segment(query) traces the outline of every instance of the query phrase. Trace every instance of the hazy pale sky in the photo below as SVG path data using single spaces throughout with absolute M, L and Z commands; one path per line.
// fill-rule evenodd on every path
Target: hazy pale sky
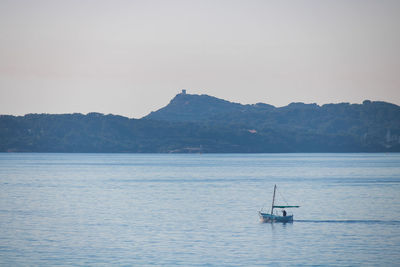
M 71 0 L 0 0 L 0 114 L 98 112 L 116 114 L 138 118 L 165 105 L 183 88 L 188 89 L 188 93 L 207 94 L 243 104 L 262 102 L 281 107 L 291 102 L 319 103 L 318 104 L 343 102 L 360 103 L 365 99 L 380 100 L 400 104 L 400 1 L 368 0 L 353 1 L 349 0 L 316 1 L 220 0 L 177 1 Z

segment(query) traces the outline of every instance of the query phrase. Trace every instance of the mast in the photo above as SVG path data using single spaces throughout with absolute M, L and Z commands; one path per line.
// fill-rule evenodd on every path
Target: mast
M 273 215 L 274 203 L 275 197 L 276 187 L 276 183 L 274 186 L 274 190 L 272 204 L 271 211 L 271 215 Z

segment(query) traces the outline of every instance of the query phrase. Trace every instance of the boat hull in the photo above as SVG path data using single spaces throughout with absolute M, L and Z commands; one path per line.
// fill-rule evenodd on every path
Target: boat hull
M 284 216 L 280 216 L 266 213 L 263 213 L 259 212 L 260 220 L 263 222 L 293 222 L 293 215 Z

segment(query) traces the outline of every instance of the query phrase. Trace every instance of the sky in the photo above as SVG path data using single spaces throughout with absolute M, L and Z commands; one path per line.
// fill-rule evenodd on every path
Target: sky
M 206 94 L 243 104 L 266 103 L 276 106 L 284 106 L 292 102 L 316 103 L 320 104 L 345 102 L 360 103 L 365 99 L 391 102 L 400 105 L 400 1 L 304 0 L 283 1 L 255 0 L 204 0 L 200 1 L 152 0 L 132 1 L 124 0 L 34 0 L 0 0 L 0 114 L 23 115 L 29 113 L 81 113 L 96 112 L 117 114 L 133 118 L 139 118 L 166 105 L 183 88 L 191 94 Z

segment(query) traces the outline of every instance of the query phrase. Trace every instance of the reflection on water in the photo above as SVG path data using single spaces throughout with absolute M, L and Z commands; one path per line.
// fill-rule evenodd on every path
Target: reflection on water
M 393 221 L 375 220 L 296 220 L 296 222 L 311 223 L 342 223 L 361 224 L 383 224 L 400 225 L 400 221 Z
M 174 266 L 208 265 L 254 266 L 276 265 L 293 266 L 316 265 L 356 266 L 373 265 L 395 266 L 400 260 L 400 154 L 237 154 L 169 155 L 147 154 L 4 154 L 0 155 L 0 265 L 9 266 L 97 265 Z M 272 190 L 275 183 L 283 193 L 287 202 L 302 206 L 294 211 L 294 223 L 258 223 L 258 209 L 271 206 Z

